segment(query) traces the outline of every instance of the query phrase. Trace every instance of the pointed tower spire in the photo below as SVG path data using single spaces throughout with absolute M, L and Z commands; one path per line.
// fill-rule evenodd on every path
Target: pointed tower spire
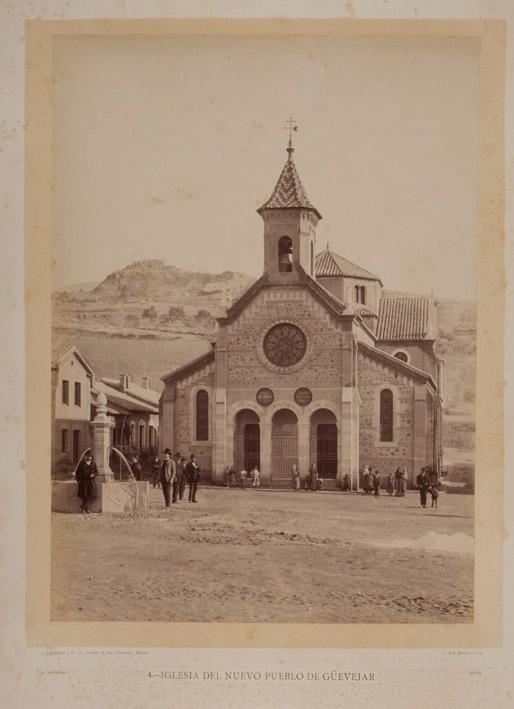
M 264 222 L 264 241 L 265 245 L 264 270 L 271 282 L 278 284 L 297 282 L 303 272 L 314 278 L 314 251 L 317 225 L 322 216 L 310 202 L 298 174 L 293 158 L 292 132 L 298 129 L 291 117 L 285 126 L 289 131 L 289 140 L 287 149 L 288 157 L 270 198 L 257 210 Z
M 292 132 L 298 130 L 296 123 L 291 117 L 286 123 L 286 129 L 289 130 L 289 141 L 287 149 L 288 157 L 287 161 L 281 173 L 270 198 L 257 211 L 260 215 L 264 210 L 271 209 L 287 209 L 298 208 L 312 210 L 316 215 L 318 220 L 322 218 L 320 213 L 311 203 L 304 188 L 296 168 L 293 158 L 294 148 L 292 142 Z

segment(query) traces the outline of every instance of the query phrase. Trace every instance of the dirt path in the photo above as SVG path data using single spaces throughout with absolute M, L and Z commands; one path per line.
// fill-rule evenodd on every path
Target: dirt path
M 441 494 L 439 511 L 421 510 L 414 492 L 403 499 L 326 493 L 320 494 L 203 488 L 198 506 L 183 502 L 163 510 L 160 490 L 151 490 L 151 510 L 144 516 L 73 515 L 55 514 L 53 520 L 52 620 L 89 620 L 291 622 L 471 622 L 473 610 L 473 559 L 472 554 L 413 549 L 408 546 L 431 535 L 473 535 L 473 497 Z M 401 548 L 379 546 L 388 540 Z

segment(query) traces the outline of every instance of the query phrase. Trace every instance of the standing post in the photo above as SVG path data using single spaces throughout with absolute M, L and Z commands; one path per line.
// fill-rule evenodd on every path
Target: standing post
M 110 431 L 115 425 L 107 414 L 107 399 L 105 393 L 99 392 L 97 399 L 97 408 L 95 417 L 91 424 L 93 431 L 93 452 L 94 458 L 98 471 L 98 482 L 112 482 L 114 479 L 114 475 L 109 465 Z

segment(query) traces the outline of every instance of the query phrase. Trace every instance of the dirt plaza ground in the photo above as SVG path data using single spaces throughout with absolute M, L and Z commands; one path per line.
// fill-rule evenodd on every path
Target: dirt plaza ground
M 383 495 L 378 499 L 360 493 L 233 490 L 208 486 L 199 488 L 199 505 L 182 501 L 164 510 L 161 490 L 151 488 L 149 512 L 142 515 L 52 514 L 52 620 L 291 622 L 471 622 L 473 617 L 473 496 L 440 494 L 438 511 L 419 508 L 419 495 L 412 491 L 403 499 Z

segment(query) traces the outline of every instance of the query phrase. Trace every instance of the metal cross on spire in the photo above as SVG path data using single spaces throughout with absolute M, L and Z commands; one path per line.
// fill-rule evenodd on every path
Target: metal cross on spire
M 292 135 L 293 131 L 298 131 L 298 127 L 295 120 L 290 116 L 285 125 L 283 129 L 289 130 L 289 142 L 287 150 L 290 158 L 294 149 L 292 143 Z

